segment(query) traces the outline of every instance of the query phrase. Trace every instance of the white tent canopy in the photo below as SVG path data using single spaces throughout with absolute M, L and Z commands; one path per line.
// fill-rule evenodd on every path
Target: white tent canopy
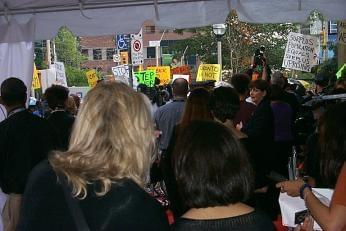
M 206 0 L 202 1 L 192 0 L 82 0 L 2 0 L 0 3 L 0 42 L 10 42 L 1 36 L 11 20 L 15 19 L 20 23 L 25 23 L 34 17 L 36 26 L 35 33 L 35 39 L 50 39 L 54 37 L 61 26 L 65 25 L 72 30 L 75 35 L 80 36 L 86 36 L 138 32 L 142 24 L 146 20 L 154 20 L 157 26 L 164 28 L 184 28 L 204 26 L 224 22 L 231 9 L 235 9 L 241 21 L 258 23 L 301 22 L 305 21 L 312 10 L 316 10 L 322 13 L 326 19 L 333 20 L 337 20 L 346 19 L 346 0 Z

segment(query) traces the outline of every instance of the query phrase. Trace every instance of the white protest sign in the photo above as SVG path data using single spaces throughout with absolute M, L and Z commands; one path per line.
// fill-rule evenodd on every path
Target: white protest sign
M 304 200 L 299 197 L 293 197 L 289 196 L 285 193 L 280 193 L 279 200 L 280 208 L 282 216 L 282 223 L 284 226 L 291 227 L 296 227 L 297 225 L 295 221 L 296 221 L 296 214 L 307 209 Z M 329 206 L 333 193 L 333 189 L 317 188 L 313 188 L 312 190 L 315 195 L 321 202 L 327 206 Z M 315 221 L 314 224 L 314 230 L 322 230 L 320 226 Z
M 285 53 L 283 61 L 282 66 L 283 67 L 291 69 L 304 71 L 306 72 L 310 72 L 313 65 L 314 60 L 314 56 L 318 53 L 317 48 L 317 38 L 312 36 L 291 32 L 288 36 L 288 41 L 286 46 Z
M 189 75 L 183 75 L 173 74 L 173 78 L 172 82 L 174 82 L 176 79 L 181 78 L 185 79 L 188 83 L 189 81 Z
M 339 21 L 338 30 L 338 41 L 341 45 L 342 44 L 346 45 L 346 21 L 341 21 L 340 23 Z
M 67 87 L 67 84 L 65 71 L 64 64 L 61 62 L 55 62 L 54 65 L 55 63 L 56 76 L 56 80 L 57 84 Z
M 112 67 L 112 72 L 116 80 L 123 82 L 127 84 L 129 84 L 129 66 L 127 65 L 118 65 L 120 66 Z
M 139 66 L 137 65 L 142 65 L 144 61 L 143 58 L 143 43 L 142 32 L 142 28 L 138 34 L 131 34 L 131 55 L 132 65 Z

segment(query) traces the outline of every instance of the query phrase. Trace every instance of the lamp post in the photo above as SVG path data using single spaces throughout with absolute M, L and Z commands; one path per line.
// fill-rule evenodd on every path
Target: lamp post
M 226 30 L 226 25 L 224 24 L 213 24 L 212 29 L 213 27 L 213 32 L 217 39 L 217 56 L 218 64 L 220 64 L 220 68 L 222 69 L 222 54 L 221 37 L 225 34 Z M 222 81 L 222 76 L 221 79 Z

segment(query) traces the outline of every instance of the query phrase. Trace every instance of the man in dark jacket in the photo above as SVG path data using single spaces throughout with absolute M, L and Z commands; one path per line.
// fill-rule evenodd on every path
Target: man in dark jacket
M 2 214 L 5 231 L 15 230 L 20 209 L 21 197 L 24 191 L 27 179 L 30 172 L 38 162 L 46 158 L 48 152 L 55 148 L 59 141 L 46 121 L 32 114 L 25 108 L 25 104 L 27 97 L 27 89 L 24 83 L 18 78 L 11 77 L 5 80 L 1 85 L 1 99 L 0 103 L 6 108 L 7 114 L 7 118 L 0 123 L 0 187 L 4 193 L 9 194 Z

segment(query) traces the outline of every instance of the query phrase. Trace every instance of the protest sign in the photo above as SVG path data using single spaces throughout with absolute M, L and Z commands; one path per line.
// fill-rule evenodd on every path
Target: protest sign
M 180 78 L 182 78 L 189 82 L 189 80 L 190 76 L 188 75 L 180 75 L 176 74 L 178 75 L 174 74 L 173 77 L 172 83 L 173 82 L 177 79 Z
M 117 80 L 123 82 L 127 84 L 129 84 L 129 66 L 127 65 L 118 65 L 120 66 L 112 67 L 112 72 L 114 76 L 115 80 Z
M 149 87 L 154 87 L 155 83 L 156 72 L 153 70 L 148 70 L 144 71 L 134 72 L 135 78 L 136 76 L 137 81 L 139 84 L 143 84 Z
M 314 56 L 316 57 L 317 52 L 316 46 L 317 48 L 317 38 L 312 36 L 291 32 L 288 36 L 288 41 L 286 46 L 285 53 L 282 65 L 282 67 L 301 71 L 310 72 L 313 65 L 314 60 Z
M 170 66 L 159 66 L 155 67 L 147 67 L 147 70 L 152 70 L 156 71 L 156 77 L 160 79 L 160 85 L 170 84 L 169 83 L 169 82 L 171 78 L 170 70 Z
M 172 68 L 171 73 L 172 71 L 172 75 L 180 74 L 181 75 L 189 75 L 189 82 L 191 82 L 191 73 L 188 65 L 185 65 L 183 66 Z
M 292 197 L 287 195 L 287 193 L 280 193 L 279 199 L 279 203 L 282 217 L 282 223 L 284 226 L 291 227 L 296 227 L 298 222 L 294 222 L 297 220 L 297 215 L 301 212 L 307 210 L 304 200 L 299 197 Z M 319 188 L 313 188 L 312 191 L 316 197 L 317 197 L 320 202 L 327 206 L 329 206 L 333 193 L 333 189 Z M 320 226 L 315 221 L 314 224 L 314 229 L 312 230 L 322 230 Z
M 41 88 L 40 77 L 39 78 L 40 73 L 39 72 L 36 68 L 36 66 L 34 63 L 33 78 L 32 83 L 32 87 L 34 90 L 37 89 Z
M 346 45 L 346 21 L 340 21 L 338 27 L 338 41 L 341 45 L 342 44 Z
M 96 86 L 98 79 L 97 74 L 96 76 L 96 71 L 94 70 L 90 70 L 86 72 L 87 82 L 88 80 L 88 84 L 91 88 L 95 86 Z
M 198 69 L 198 72 L 196 81 L 200 81 L 213 80 L 218 81 L 220 80 L 221 70 L 220 64 L 201 64 Z
M 64 63 L 60 62 L 55 62 L 54 65 L 55 63 L 56 76 L 56 80 L 57 84 L 67 87 L 66 75 L 65 72 Z

